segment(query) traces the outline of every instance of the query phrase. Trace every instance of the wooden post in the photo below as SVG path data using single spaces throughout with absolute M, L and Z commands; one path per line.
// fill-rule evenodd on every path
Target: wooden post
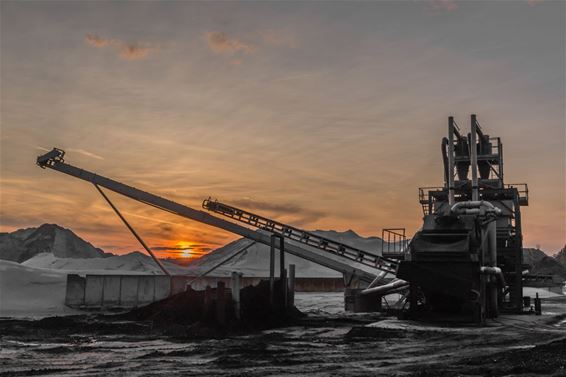
M 536 296 L 534 301 L 535 311 L 535 315 L 541 315 L 542 313 L 542 309 L 541 300 L 539 297 L 538 293 L 536 293 Z
M 241 274 L 237 272 L 233 271 L 231 276 L 231 280 L 232 298 L 234 303 L 234 307 L 236 319 L 240 320 L 240 294 L 241 278 Z
M 226 294 L 225 283 L 222 281 L 218 281 L 217 285 L 216 294 L 216 319 L 220 325 L 226 325 Z
M 212 310 L 213 303 L 212 290 L 210 286 L 206 286 L 204 294 L 203 313 L 203 315 L 201 319 L 205 319 L 210 318 L 211 315 L 213 315 Z
M 290 263 L 289 268 L 288 289 L 288 307 L 293 307 L 294 305 L 295 285 L 295 265 Z
M 287 309 L 288 305 L 288 295 L 287 276 L 287 269 L 283 269 L 283 274 L 281 278 L 281 286 L 282 290 L 281 295 L 282 293 L 283 308 Z

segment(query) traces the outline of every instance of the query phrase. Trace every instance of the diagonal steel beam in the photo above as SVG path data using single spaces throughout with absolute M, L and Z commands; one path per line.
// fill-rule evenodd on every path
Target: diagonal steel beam
M 166 275 L 171 276 L 171 275 L 162 263 L 151 250 L 124 217 L 117 208 L 110 200 L 97 184 L 93 183 L 95 187 L 107 202 L 122 221 L 146 251 L 147 251 L 158 266 Z

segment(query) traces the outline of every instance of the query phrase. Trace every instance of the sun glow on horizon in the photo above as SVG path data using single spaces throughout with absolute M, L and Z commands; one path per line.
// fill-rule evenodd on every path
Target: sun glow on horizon
M 185 258 L 197 258 L 190 242 L 183 241 L 179 241 L 176 245 L 176 248 L 180 249 L 180 257 Z
M 521 217 L 525 247 L 539 245 L 550 255 L 560 251 L 566 239 L 564 83 L 566 79 L 564 31 L 566 2 L 533 0 L 484 2 L 441 0 L 405 2 L 383 1 L 352 3 L 311 2 L 297 5 L 270 2 L 260 7 L 251 2 L 168 2 L 75 2 L 71 8 L 64 2 L 1 2 L 1 112 L 0 119 L 0 232 L 10 232 L 47 223 L 60 224 L 105 251 L 121 255 L 141 248 L 86 182 L 34 167 L 35 157 L 56 146 L 65 147 L 71 164 L 200 210 L 202 199 L 214 195 L 228 203 L 304 229 L 353 229 L 366 236 L 378 236 L 382 228 L 401 225 L 411 235 L 422 226 L 421 206 L 415 194 L 418 187 L 443 184 L 442 158 L 438 145 L 447 132 L 446 116 L 454 115 L 467 131 L 469 114 L 475 112 L 486 131 L 503 139 L 507 180 L 529 183 L 534 196 Z M 116 196 L 116 203 L 160 258 L 189 264 L 240 238 L 237 234 Z M 156 14 L 167 23 L 155 25 Z
M 192 252 L 193 251 L 189 248 L 190 249 L 184 249 L 182 252 L 182 256 L 185 258 L 191 258 L 193 257 Z

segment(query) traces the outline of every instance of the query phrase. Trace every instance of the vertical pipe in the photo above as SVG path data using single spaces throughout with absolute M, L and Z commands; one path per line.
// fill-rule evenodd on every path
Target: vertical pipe
M 472 177 L 472 201 L 479 201 L 478 180 L 477 151 L 477 146 L 476 142 L 477 134 L 477 126 L 476 115 L 472 113 L 471 118 L 471 132 L 470 145 Z
M 490 262 L 490 266 L 497 266 L 497 246 L 496 221 L 495 219 L 487 224 L 488 237 Z M 490 307 L 491 317 L 498 317 L 498 305 L 499 301 L 498 296 L 499 291 L 496 280 L 495 276 L 490 276 Z
M 270 260 L 269 273 L 270 295 L 270 303 L 273 307 L 274 301 L 274 290 L 275 276 L 274 278 L 275 270 L 275 235 L 271 235 L 270 252 Z
M 522 224 L 518 190 L 514 193 L 513 206 L 515 222 L 514 224 L 515 232 L 514 248 L 515 250 L 515 265 L 514 267 L 515 277 L 513 286 L 510 292 L 510 299 L 515 305 L 517 312 L 521 312 L 522 310 L 521 304 L 523 291 L 522 272 L 521 274 L 523 260 L 522 245 L 523 247 L 522 238 Z
M 490 266 L 497 266 L 497 230 L 496 221 L 495 219 L 487 224 L 488 236 L 489 247 L 490 259 Z
M 289 308 L 294 306 L 295 284 L 295 265 L 293 264 L 289 264 L 289 268 L 288 289 L 288 299 L 289 305 L 288 303 Z
M 454 173 L 454 119 L 451 115 L 448 122 L 449 124 L 448 130 L 449 132 L 448 155 L 448 176 L 449 202 L 450 209 L 454 204 L 455 200 Z
M 503 144 L 501 144 L 501 139 L 497 138 L 497 150 L 499 153 L 499 179 L 501 182 L 501 188 L 503 188 L 503 163 Z

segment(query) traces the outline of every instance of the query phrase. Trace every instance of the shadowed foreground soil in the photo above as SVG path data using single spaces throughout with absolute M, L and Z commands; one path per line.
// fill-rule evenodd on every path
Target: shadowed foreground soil
M 471 327 L 445 327 L 397 320 L 376 314 L 366 315 L 314 312 L 285 326 L 270 330 L 254 331 L 245 335 L 231 335 L 213 338 L 193 338 L 181 333 L 165 333 L 150 322 L 119 321 L 105 317 L 80 316 L 47 318 L 39 321 L 0 320 L 0 376 L 52 375 L 57 376 L 168 376 L 177 374 L 191 376 L 238 376 L 305 375 L 324 376 L 333 375 L 356 376 L 382 375 L 417 376 L 561 376 L 566 375 L 566 333 L 563 329 L 564 303 L 545 306 L 554 313 L 561 309 L 563 313 L 540 317 L 528 316 L 503 317 L 483 328 Z

